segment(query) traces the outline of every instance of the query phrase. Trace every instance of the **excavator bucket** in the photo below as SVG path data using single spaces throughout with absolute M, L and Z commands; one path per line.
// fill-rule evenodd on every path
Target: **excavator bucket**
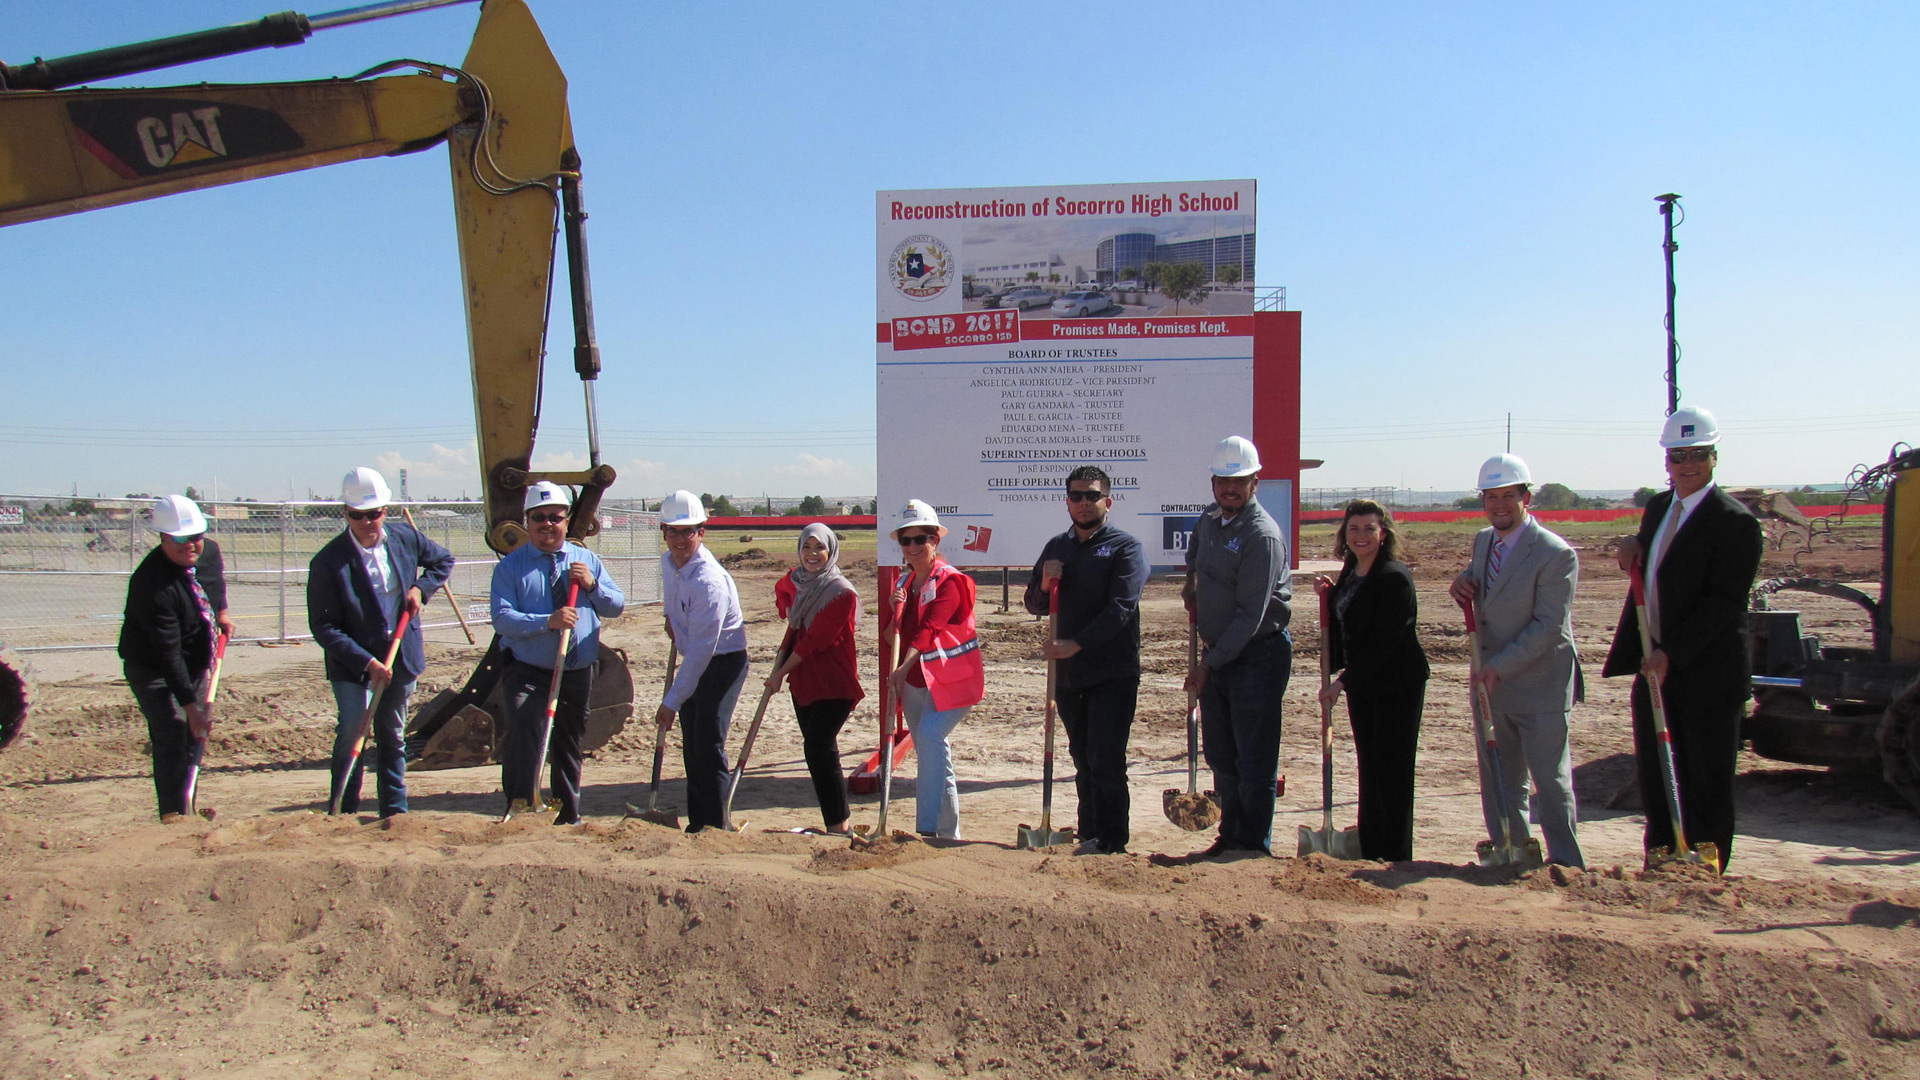
M 25 672 L 25 667 L 18 657 L 0 647 L 0 749 L 4 749 L 24 729 L 30 702 L 30 691 Z
M 422 721 L 443 716 L 460 695 L 446 689 L 415 715 L 407 739 L 410 750 L 418 746 L 417 756 L 410 752 L 412 771 L 428 771 L 471 767 L 495 763 L 508 725 L 497 679 L 481 705 L 457 705 L 446 719 L 429 731 L 422 731 Z M 633 712 L 633 685 L 625 651 L 603 644 L 594 666 L 593 686 L 589 696 L 586 729 L 580 748 L 586 753 L 605 745 L 624 729 Z

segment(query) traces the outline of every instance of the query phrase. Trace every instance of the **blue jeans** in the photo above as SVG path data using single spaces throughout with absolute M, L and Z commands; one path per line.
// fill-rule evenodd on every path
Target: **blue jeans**
M 971 705 L 944 711 L 935 711 L 930 693 L 925 687 L 903 686 L 902 701 L 906 722 L 914 742 L 917 762 L 916 791 L 916 829 L 922 833 L 931 833 L 943 838 L 960 839 L 957 781 L 953 766 L 949 735 L 970 711 Z
M 379 810 L 381 818 L 407 812 L 403 728 L 413 682 L 390 684 L 382 696 L 372 726 L 373 744 L 377 747 Z M 347 770 L 371 692 L 370 686 L 350 681 L 331 682 L 338 710 L 336 736 L 332 752 L 329 800 L 345 786 L 341 801 L 341 813 L 357 813 L 367 752 L 354 762 L 350 774 Z
M 1223 811 L 1218 835 L 1228 848 L 1269 852 L 1282 728 L 1282 704 L 1290 673 L 1293 645 L 1284 630 L 1252 640 L 1234 661 L 1210 673 L 1199 699 L 1204 757 L 1214 776 L 1214 789 Z

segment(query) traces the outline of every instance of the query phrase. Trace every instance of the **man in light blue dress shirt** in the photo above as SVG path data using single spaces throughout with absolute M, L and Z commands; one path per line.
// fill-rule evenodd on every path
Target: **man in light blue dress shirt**
M 567 489 L 542 480 L 528 489 L 525 520 L 531 539 L 495 565 L 491 593 L 491 623 L 502 638 L 508 656 L 500 678 L 509 726 L 501 747 L 502 783 L 509 804 L 530 798 L 539 779 L 539 747 L 548 694 L 556 667 L 561 670 L 560 691 L 550 739 L 551 785 L 559 810 L 555 825 L 578 824 L 582 745 L 601 620 L 622 614 L 626 597 L 593 552 L 566 538 L 572 499 Z M 558 654 L 562 630 L 573 631 L 565 657 Z M 574 606 L 567 603 L 571 586 L 580 589 Z

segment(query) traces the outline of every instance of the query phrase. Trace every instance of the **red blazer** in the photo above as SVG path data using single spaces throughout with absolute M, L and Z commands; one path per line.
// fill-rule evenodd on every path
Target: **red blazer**
M 859 609 L 857 593 L 846 592 L 823 608 L 804 631 L 790 625 L 779 649 L 800 657 L 801 661 L 788 675 L 788 685 L 796 704 L 805 706 L 821 700 L 861 700 L 865 694 L 858 678 L 856 628 Z M 789 574 L 775 584 L 777 613 L 784 619 L 798 593 Z

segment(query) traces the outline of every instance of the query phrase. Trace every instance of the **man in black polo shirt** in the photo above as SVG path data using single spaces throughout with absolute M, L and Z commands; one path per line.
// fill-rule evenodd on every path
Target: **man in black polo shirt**
M 1049 583 L 1059 580 L 1058 636 L 1043 645 L 1044 656 L 1059 663 L 1054 694 L 1076 770 L 1079 854 L 1124 853 L 1129 837 L 1129 805 L 1125 759 L 1140 678 L 1140 629 L 1138 604 L 1149 570 L 1140 541 L 1105 522 L 1111 505 L 1111 481 L 1101 468 L 1089 465 L 1076 468 L 1066 480 L 1071 529 L 1049 540 L 1033 570 L 1024 595 L 1024 607 L 1034 615 L 1047 615 Z

